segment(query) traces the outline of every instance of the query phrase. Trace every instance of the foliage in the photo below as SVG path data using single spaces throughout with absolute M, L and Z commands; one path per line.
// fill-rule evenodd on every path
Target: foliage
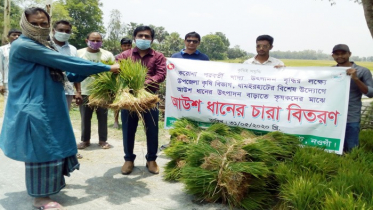
M 120 45 L 121 47 L 120 41 L 125 35 L 126 30 L 125 29 L 125 24 L 121 22 L 122 15 L 121 15 L 120 11 L 115 9 L 111 11 L 110 19 L 109 24 L 107 28 L 107 37 L 104 41 L 104 48 L 114 54 L 119 54 L 121 51 Z
M 163 42 L 158 44 L 157 49 L 158 51 L 162 52 L 165 56 L 166 57 L 171 57 L 172 54 L 179 51 L 183 48 L 184 44 L 183 39 L 181 39 L 179 34 L 175 32 L 173 32 L 165 38 Z
M 69 40 L 70 44 L 71 44 L 78 48 L 83 48 L 87 46 L 84 41 L 89 33 L 94 32 L 98 32 L 102 34 L 106 31 L 103 25 L 103 13 L 101 9 L 102 3 L 98 0 L 63 0 L 65 9 L 68 11 L 72 21 L 72 23 L 75 27 L 73 33 L 75 34 L 75 38 Z
M 22 8 L 12 1 L 11 2 L 11 12 L 10 25 L 10 29 L 20 29 L 19 24 L 22 12 Z M 4 19 L 2 18 L 0 18 L 0 34 L 3 34 L 4 26 Z M 4 1 L 2 0 L 0 2 L 0 14 L 4 14 Z M 1 45 L 7 44 L 5 43 L 1 43 Z M 7 34 L 9 32 L 5 32 L 7 36 Z
M 229 40 L 224 33 L 220 32 L 215 32 L 215 35 L 219 36 L 224 44 L 226 48 L 229 48 L 230 44 Z
M 211 34 L 210 34 L 203 37 L 200 45 L 199 50 L 207 55 L 212 60 L 222 60 L 227 58 L 227 54 L 226 52 L 228 47 L 226 46 L 225 45 L 220 36 Z
M 228 48 L 227 52 L 227 56 L 229 59 L 233 59 L 242 58 L 246 56 L 247 56 L 247 55 L 246 51 L 245 51 L 241 49 L 240 49 L 239 45 L 235 45 L 237 46 L 234 46 L 234 48 Z

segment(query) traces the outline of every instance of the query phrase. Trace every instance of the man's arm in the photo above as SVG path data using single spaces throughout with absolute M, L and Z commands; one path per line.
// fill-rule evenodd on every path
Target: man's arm
M 370 98 L 373 97 L 373 81 L 371 72 L 368 70 L 367 70 L 363 72 L 361 80 L 359 78 L 357 75 L 357 70 L 353 68 L 351 68 L 346 70 L 347 75 L 349 75 L 351 76 L 351 80 L 353 80 L 358 87 L 361 92 Z
M 74 86 L 76 90 L 75 96 L 73 97 L 75 97 L 75 101 L 77 105 L 78 105 L 82 104 L 83 100 L 82 101 L 81 90 L 81 83 L 74 83 Z
M 162 53 L 156 60 L 155 63 L 156 64 L 155 75 L 147 78 L 145 82 L 147 84 L 157 83 L 157 84 L 161 83 L 165 80 L 166 76 L 166 58 L 165 58 Z

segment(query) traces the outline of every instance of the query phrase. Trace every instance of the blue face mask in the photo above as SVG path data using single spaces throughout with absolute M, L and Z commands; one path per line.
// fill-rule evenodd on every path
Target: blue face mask
M 136 42 L 136 46 L 141 50 L 145 50 L 150 48 L 151 46 L 151 40 L 137 39 L 134 41 Z

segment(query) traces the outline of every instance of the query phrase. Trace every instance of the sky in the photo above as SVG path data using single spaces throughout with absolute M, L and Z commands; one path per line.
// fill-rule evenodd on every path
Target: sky
M 172 0 L 102 0 L 105 26 L 107 26 L 110 18 L 111 11 L 115 9 L 121 11 L 123 23 L 128 23 L 132 22 L 165 27 L 168 32 L 178 32 L 182 39 L 188 32 L 195 31 L 202 36 L 217 32 L 223 32 L 229 40 L 232 48 L 236 45 L 248 52 L 255 53 L 256 37 L 263 34 L 274 36 L 274 50 L 286 51 L 321 50 L 325 53 L 331 53 L 333 46 L 342 43 L 348 45 L 353 56 L 373 56 L 373 39 L 368 29 L 365 19 L 362 5 L 355 3 L 351 0 L 336 0 L 336 4 L 332 6 L 328 0 L 209 0 L 192 0 L 186 1 Z

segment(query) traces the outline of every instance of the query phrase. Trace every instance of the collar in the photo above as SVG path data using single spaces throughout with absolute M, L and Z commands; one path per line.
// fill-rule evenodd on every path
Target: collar
M 273 61 L 272 57 L 270 55 L 267 60 L 260 64 L 272 63 Z M 257 63 L 261 63 L 256 59 L 258 55 L 256 55 L 254 59 L 254 61 L 259 62 Z
M 149 48 L 147 53 L 145 54 L 148 55 L 154 56 L 155 54 L 154 50 L 151 48 Z M 131 52 L 139 54 L 140 56 L 139 49 L 140 48 L 136 47 L 132 49 L 134 50 Z
M 192 54 L 200 55 L 199 54 L 201 53 L 199 52 L 201 51 L 197 50 L 193 53 Z M 180 51 L 180 52 L 183 56 L 185 54 L 184 49 L 185 51 L 185 48 Z

